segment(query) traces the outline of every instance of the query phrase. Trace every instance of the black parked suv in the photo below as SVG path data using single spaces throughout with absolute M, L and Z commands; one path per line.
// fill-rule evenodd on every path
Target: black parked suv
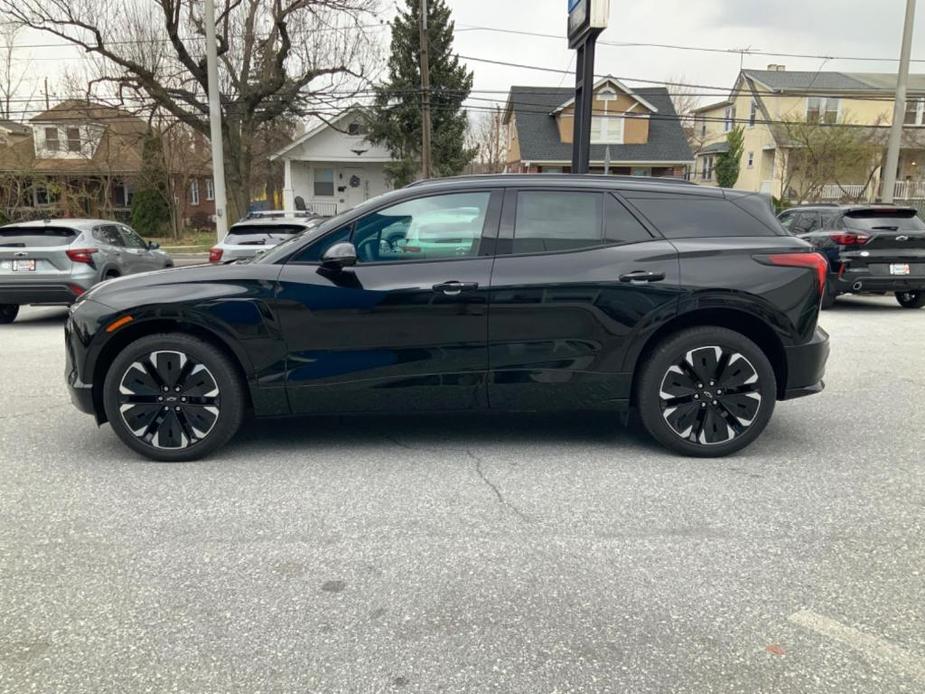
M 914 208 L 882 205 L 817 205 L 791 208 L 779 214 L 779 221 L 795 235 L 812 243 L 828 259 L 828 280 L 822 308 L 829 308 L 841 293 L 894 293 L 899 304 L 906 308 L 922 308 L 925 304 L 925 224 Z
M 827 268 L 823 257 L 779 226 L 766 197 L 655 179 L 559 175 L 467 177 L 424 182 L 381 196 L 276 246 L 254 260 L 222 265 L 191 267 L 111 281 L 87 293 L 72 309 L 66 325 L 67 380 L 74 403 L 101 423 L 108 421 L 128 447 L 158 461 L 198 459 L 231 439 L 247 409 L 261 416 L 327 413 L 500 410 L 637 410 L 651 436 L 672 450 L 692 456 L 718 456 L 737 451 L 755 439 L 770 419 L 776 401 L 820 392 L 829 346 L 816 321 Z

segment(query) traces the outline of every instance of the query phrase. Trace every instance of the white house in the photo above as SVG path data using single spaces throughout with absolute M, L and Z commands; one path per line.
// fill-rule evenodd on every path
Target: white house
M 323 215 L 333 215 L 390 190 L 384 167 L 391 159 L 390 153 L 384 146 L 372 144 L 366 140 L 367 127 L 359 110 L 352 107 L 328 123 L 322 123 L 271 156 L 271 160 L 282 160 L 284 164 L 283 206 L 286 211 L 309 209 Z

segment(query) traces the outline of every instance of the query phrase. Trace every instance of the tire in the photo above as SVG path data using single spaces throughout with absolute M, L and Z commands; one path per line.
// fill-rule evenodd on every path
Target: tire
M 126 346 L 113 361 L 104 381 L 103 391 L 105 412 L 114 431 L 125 444 L 138 453 L 152 460 L 164 462 L 182 462 L 203 458 L 229 441 L 239 429 L 245 406 L 245 390 L 235 366 L 224 353 L 206 342 L 182 333 L 166 333 L 144 337 Z
M 897 302 L 904 308 L 917 309 L 925 307 L 925 291 L 921 290 L 909 290 L 911 291 L 899 292 L 895 294 Z
M 685 329 L 664 339 L 648 357 L 637 382 L 637 404 L 642 425 L 654 439 L 670 450 L 692 457 L 720 457 L 739 451 L 757 438 L 765 428 L 774 410 L 777 391 L 775 375 L 768 358 L 756 344 L 741 334 L 725 328 L 706 326 Z
M 14 322 L 19 312 L 19 305 L 13 304 L 0 304 L 0 324 L 10 324 Z

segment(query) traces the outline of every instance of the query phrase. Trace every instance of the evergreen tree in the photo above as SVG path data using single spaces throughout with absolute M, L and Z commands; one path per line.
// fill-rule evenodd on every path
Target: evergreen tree
M 142 166 L 137 182 L 132 201 L 132 227 L 142 235 L 153 236 L 161 235 L 169 226 L 170 218 L 170 210 L 168 204 L 168 182 L 162 142 L 159 136 L 152 132 L 145 137 L 142 153 Z
M 736 127 L 727 134 L 728 150 L 717 155 L 716 171 L 718 186 L 728 188 L 732 188 L 738 180 L 741 160 L 744 150 L 744 128 Z
M 420 171 L 422 130 L 420 50 L 420 0 L 405 0 L 405 6 L 391 23 L 392 35 L 387 82 L 376 89 L 376 96 L 369 124 L 371 142 L 387 146 L 395 160 L 385 166 L 387 173 L 395 186 L 402 186 L 414 180 Z M 428 0 L 428 26 L 431 96 L 432 140 L 432 165 L 435 176 L 458 175 L 476 154 L 475 148 L 466 148 L 467 115 L 462 106 L 472 88 L 473 76 L 453 53 L 454 26 L 445 0 Z

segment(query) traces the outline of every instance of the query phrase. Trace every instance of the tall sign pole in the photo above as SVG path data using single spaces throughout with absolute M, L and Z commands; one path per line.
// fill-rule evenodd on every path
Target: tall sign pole
M 898 77 L 895 97 L 893 119 L 889 136 L 885 167 L 883 177 L 881 200 L 885 203 L 892 203 L 894 199 L 903 125 L 905 119 L 908 81 L 912 43 L 916 0 L 907 0 Z
M 590 162 L 590 137 L 592 121 L 594 77 L 595 51 L 597 38 L 607 25 L 610 12 L 610 0 L 568 0 L 568 31 L 569 47 L 577 51 L 576 62 L 576 79 L 573 126 L 572 173 L 582 174 L 588 173 Z
M 205 0 L 204 16 L 206 47 L 209 113 L 210 121 L 210 136 L 212 155 L 212 168 L 214 192 L 216 230 L 218 241 L 221 242 L 227 234 L 228 228 L 227 211 L 227 197 L 226 193 L 221 118 L 221 109 L 218 79 L 214 0 Z
M 427 0 L 420 0 L 420 58 L 422 101 L 422 174 L 425 179 L 432 178 L 432 132 L 429 57 L 428 6 Z

